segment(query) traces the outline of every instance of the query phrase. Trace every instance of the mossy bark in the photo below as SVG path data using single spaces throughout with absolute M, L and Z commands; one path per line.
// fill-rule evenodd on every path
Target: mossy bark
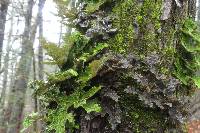
M 69 133 L 121 133 L 150 132 L 154 133 L 175 132 L 185 132 L 185 128 L 184 124 L 187 120 L 188 112 L 187 106 L 190 95 L 197 87 L 195 76 L 196 69 L 198 68 L 196 58 L 196 45 L 200 43 L 196 30 L 197 28 L 190 18 L 194 17 L 193 1 L 165 0 L 82 0 L 77 12 L 73 17 L 73 23 L 79 32 L 71 36 L 67 42 L 69 44 L 59 48 L 51 44 L 45 47 L 62 71 L 49 77 L 47 83 L 39 83 L 40 88 L 35 92 L 37 93 L 47 88 L 53 88 L 40 94 L 49 100 L 49 106 L 46 107 L 51 110 L 46 114 L 50 118 L 47 126 L 54 131 L 59 133 L 66 131 Z M 60 123 L 65 123 L 65 125 L 60 125 Z M 51 52 L 52 49 L 57 52 Z
M 117 29 L 117 34 L 108 36 L 110 38 L 105 40 L 97 36 L 91 36 L 94 42 L 106 42 L 110 47 L 109 52 L 113 57 L 105 64 L 103 69 L 92 80 L 91 85 L 100 84 L 103 86 L 101 92 L 94 96 L 100 101 L 103 111 L 100 113 L 92 113 L 88 114 L 83 111 L 77 111 L 77 120 L 80 124 L 80 129 L 76 130 L 76 132 L 87 133 L 113 133 L 118 132 L 122 133 L 145 132 L 166 132 L 173 131 L 184 132 L 184 118 L 186 117 L 187 111 L 185 101 L 180 99 L 187 97 L 191 91 L 192 85 L 182 85 L 173 72 L 174 70 L 174 62 L 180 41 L 180 37 L 177 33 L 181 27 L 185 19 L 195 16 L 195 0 L 176 1 L 174 0 L 146 0 L 142 1 L 136 0 L 105 0 L 98 8 L 89 12 L 83 11 L 85 14 L 101 16 L 101 19 L 108 17 L 112 19 L 112 24 L 113 28 Z M 76 26 L 87 36 L 87 28 L 83 29 L 80 25 Z M 93 18 L 92 23 L 94 24 L 96 20 Z M 91 24 L 90 29 L 95 28 Z

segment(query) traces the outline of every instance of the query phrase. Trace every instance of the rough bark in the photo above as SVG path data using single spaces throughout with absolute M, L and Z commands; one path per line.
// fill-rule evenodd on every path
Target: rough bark
M 28 79 L 30 71 L 30 68 L 32 60 L 32 51 L 33 45 L 30 41 L 31 27 L 32 9 L 34 4 L 34 1 L 32 0 L 28 0 L 28 4 L 27 9 L 25 16 L 25 27 L 23 35 L 22 43 L 22 47 L 19 64 L 18 63 L 17 70 L 15 76 L 16 78 L 14 82 L 14 86 L 15 85 L 11 92 L 13 97 L 12 102 L 12 107 L 10 117 L 8 124 L 9 126 L 7 132 L 10 133 L 15 133 L 13 132 L 19 133 L 20 131 L 21 124 L 22 120 L 22 116 L 24 104 L 24 101 L 27 87 Z
M 121 38 L 125 33 L 125 43 L 121 45 L 118 48 L 123 48 L 130 53 L 125 57 L 117 56 L 104 68 L 111 68 L 111 70 L 103 70 L 103 75 L 100 71 L 100 76 L 94 79 L 93 84 L 102 83 L 104 88 L 99 95 L 101 103 L 103 107 L 103 113 L 99 114 L 92 114 L 88 115 L 82 112 L 80 116 L 78 111 L 79 117 L 77 121 L 80 121 L 81 127 L 77 132 L 84 133 L 86 132 L 91 133 L 105 133 L 125 132 L 129 133 L 138 131 L 141 132 L 184 132 L 179 126 L 182 121 L 183 111 L 188 105 L 182 106 L 183 101 L 167 99 L 171 97 L 176 98 L 173 95 L 174 91 L 178 91 L 175 93 L 180 93 L 178 87 L 181 85 L 176 77 L 170 74 L 167 80 L 164 77 L 165 73 L 162 78 L 158 76 L 160 72 L 161 66 L 167 70 L 172 71 L 174 61 L 173 60 L 174 56 L 163 52 L 170 46 L 178 49 L 177 47 L 180 43 L 180 39 L 178 36 L 174 36 L 174 33 L 184 20 L 190 17 L 195 17 L 195 0 L 184 1 L 166 0 L 162 2 L 161 6 L 159 6 L 160 1 L 150 1 L 146 0 L 144 1 L 134 1 L 134 6 L 127 8 L 128 10 L 122 9 L 130 5 L 131 2 L 119 2 L 119 10 L 115 9 L 120 13 L 121 17 L 119 29 L 122 34 L 109 45 L 118 45 L 122 42 Z M 80 26 L 78 30 L 82 30 L 88 37 L 93 38 L 97 43 L 100 37 L 104 38 L 104 36 L 98 36 L 98 29 L 101 34 L 106 35 L 106 34 L 102 33 L 101 26 L 97 28 L 90 26 L 90 18 L 93 23 L 95 20 L 84 14 L 86 12 L 81 12 L 78 17 L 77 25 Z M 108 7 L 112 7 L 112 3 L 108 3 L 101 6 L 99 11 L 93 12 L 91 16 L 94 18 L 95 14 L 97 18 L 106 16 L 105 11 L 107 13 L 112 10 Z M 124 68 L 127 72 L 129 67 L 133 67 L 129 74 L 131 75 L 129 80 L 122 82 L 119 78 L 125 73 Z M 170 91 L 168 92 L 160 92 L 164 94 L 159 99 L 154 93 L 151 89 L 157 87 L 164 91 Z M 159 20 L 151 16 L 151 14 L 159 12 L 160 8 L 162 13 Z M 148 66 L 150 66 L 149 72 L 144 72 L 141 67 L 143 62 Z M 144 92 L 137 90 L 137 83 L 144 85 Z M 162 106 L 163 101 L 172 104 L 172 107 L 167 108 Z M 130 23 L 133 23 L 134 32 L 132 33 L 126 27 L 130 26 Z M 136 9 L 142 7 L 142 11 L 141 16 L 138 16 Z M 172 90 L 166 90 L 164 89 L 168 84 Z M 130 94 L 137 94 L 137 96 L 133 98 Z M 127 39 L 131 41 L 129 46 L 125 47 L 128 45 Z M 125 91 L 129 94 L 124 94 L 123 89 L 125 87 Z M 116 100 L 116 97 L 120 97 L 121 100 Z M 161 24 L 159 29 L 156 24 Z M 124 15 L 126 13 L 129 12 L 128 16 Z M 177 103 L 177 108 L 173 105 Z M 133 115 L 127 117 L 126 114 Z M 181 98 L 188 99 L 185 96 Z M 169 120 L 164 122 L 165 118 Z M 130 38 L 134 38 L 132 42 Z M 191 89 L 188 85 L 187 89 Z M 171 83 L 175 84 L 172 87 Z M 135 13 L 137 15 L 130 15 Z M 137 17 L 141 18 L 139 21 Z M 152 106 L 158 106 L 155 108 Z M 120 52 L 117 48 L 118 53 Z M 174 126 L 173 122 L 176 123 Z M 151 82 L 153 83 L 151 87 Z
M 185 33 L 193 23 L 189 17 L 194 16 L 193 11 L 195 7 L 192 6 L 195 1 L 185 0 L 187 1 L 171 0 L 145 0 L 141 1 L 133 0 L 115 0 L 95 1 L 91 5 L 91 1 L 85 0 L 86 4 L 82 3 L 76 15 L 77 18 L 73 21 L 77 29 L 84 37 L 80 39 L 79 35 L 69 46 L 73 45 L 65 63 L 61 67 L 61 73 L 49 80 L 46 84 L 42 83 L 41 87 L 36 93 L 41 93 L 41 95 L 49 98 L 49 105 L 46 107 L 52 111 L 46 115 L 53 119 L 48 124 L 55 130 L 66 130 L 67 133 L 113 133 L 152 132 L 164 133 L 165 132 L 184 132 L 183 126 L 187 119 L 189 111 L 188 106 L 188 100 L 191 94 L 197 87 L 192 78 L 195 72 L 185 66 L 194 59 L 183 45 L 185 35 L 189 40 L 195 39 Z M 102 42 L 107 44 L 109 48 L 103 50 L 90 58 L 84 58 L 85 61 L 76 63 L 79 58 L 92 49 L 96 51 L 95 46 L 102 45 Z M 57 80 L 62 72 L 72 68 L 76 70 L 78 76 L 66 79 Z M 103 109 L 99 112 L 89 112 L 84 106 L 90 103 L 90 100 L 96 101 Z M 92 91 L 91 86 L 103 86 L 96 94 L 90 97 L 86 93 Z M 74 121 L 65 117 L 65 109 L 67 114 L 73 113 L 75 117 L 75 123 L 80 125 L 79 129 L 75 128 Z M 85 100 L 82 106 L 79 100 L 83 97 L 82 95 L 87 95 L 89 98 Z M 109 58 L 105 62 L 101 62 L 102 56 Z M 54 89 L 45 91 L 42 90 L 49 87 Z M 82 87 L 82 75 L 85 79 Z M 65 104 L 66 96 L 70 99 Z M 85 37 L 89 38 L 88 42 L 83 39 Z M 63 124 L 57 123 L 60 118 Z M 77 99 L 69 98 L 77 95 Z M 83 49 L 78 47 L 83 44 Z M 185 75 L 190 78 L 186 80 Z M 90 107 L 91 110 L 95 107 Z M 52 81 L 55 80 L 56 84 Z

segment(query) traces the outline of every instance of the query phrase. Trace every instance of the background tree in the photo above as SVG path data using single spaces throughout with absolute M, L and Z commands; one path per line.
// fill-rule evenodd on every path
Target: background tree
M 12 9 L 11 14 L 10 30 L 9 32 L 6 48 L 6 54 L 4 58 L 4 66 L 3 79 L 3 83 L 0 99 L 0 132 L 2 132 L 2 133 L 6 131 L 4 131 L 5 123 L 5 116 L 4 118 L 5 112 L 5 100 L 7 87 L 8 79 L 9 62 L 10 59 L 11 45 L 12 40 L 13 28 L 14 22 L 13 24 L 14 13 L 14 9 Z
M 45 0 L 39 0 L 39 6 L 38 4 L 39 8 L 38 12 L 39 20 L 38 19 L 39 27 L 39 38 L 40 38 L 39 42 L 39 46 L 38 50 L 39 48 L 38 59 L 38 67 L 39 65 L 38 69 L 39 68 L 38 74 L 39 72 L 39 80 L 43 80 L 44 78 L 43 73 L 44 73 L 43 58 L 43 51 L 41 39 L 43 38 L 43 15 L 42 10 L 44 6 Z
M 11 92 L 13 97 L 12 102 L 12 106 L 10 118 L 8 124 L 9 125 L 7 133 L 19 132 L 20 130 L 21 120 L 24 104 L 25 95 L 27 87 L 28 80 L 30 69 L 31 64 L 32 60 L 32 51 L 33 45 L 30 41 L 31 32 L 31 26 L 32 10 L 34 2 L 33 0 L 28 0 L 28 4 L 27 9 L 25 16 L 25 25 L 23 37 L 22 42 L 22 46 L 19 64 L 18 63 L 16 74 L 15 73 L 16 78 L 14 82 L 15 85 L 13 91 Z
M 27 1 L 21 0 L 12 0 L 10 6 L 9 6 L 7 22 L 11 22 L 12 18 L 14 18 L 12 23 L 11 26 L 7 25 L 5 35 L 7 35 L 6 32 L 12 29 L 13 26 L 13 31 L 14 31 L 12 35 L 8 34 L 7 38 L 4 39 L 4 42 L 9 43 L 14 47 L 9 47 L 10 51 L 11 49 L 10 54 L 6 52 L 6 48 L 3 49 L 5 53 L 2 54 L 5 55 L 5 60 L 8 59 L 8 61 L 3 62 L 3 67 L 4 65 L 6 67 L 3 72 L 5 73 L 0 77 L 1 80 L 2 78 L 2 84 L 0 84 L 1 88 L 0 92 L 1 90 L 3 96 L 1 101 L 1 119 L 0 123 L 5 127 L 3 133 L 6 129 L 7 130 L 5 126 L 10 127 L 9 123 L 8 122 L 11 116 L 12 112 L 13 102 L 14 93 L 16 90 L 14 81 L 16 80 L 16 71 L 19 65 L 20 57 L 22 53 L 20 52 L 21 48 L 20 49 L 19 43 L 23 43 L 20 41 L 23 40 L 23 35 L 21 35 L 23 31 L 22 26 L 24 24 L 24 20 L 23 16 L 26 15 L 27 10 L 23 7 L 27 7 Z M 26 96 L 24 109 L 21 119 L 22 120 L 24 116 L 25 115 L 33 109 L 34 109 L 33 106 L 31 94 L 32 94 L 32 90 L 28 89 L 28 92 L 24 92 Z M 38 25 L 39 25 L 39 15 L 35 14 L 35 11 L 34 14 L 36 19 L 31 26 L 30 33 L 29 43 L 34 43 L 35 38 Z M 38 1 L 40 0 L 34 2 L 39 2 L 40 8 L 42 10 L 45 1 L 44 0 Z M 27 76 L 30 78 L 26 80 L 32 80 L 31 78 L 33 77 L 29 76 Z M 4 87 L 2 87 L 6 85 L 9 86 L 7 89 Z M 32 132 L 32 127 L 28 130 Z M 49 25 L 49 22 L 44 22 L 48 25 Z M 53 8 L 53 12 L 57 12 Z M 48 5 L 49 4 L 52 3 L 48 1 Z M 9 12 L 13 9 L 12 13 Z M 58 18 L 54 17 L 52 18 L 56 19 Z M 37 75 L 38 73 L 38 69 L 36 69 L 37 71 Z M 35 51 L 37 54 L 37 49 Z M 43 72 L 43 70 L 41 74 L 42 76 Z M 7 68 L 6 66 L 7 64 L 8 66 Z M 48 8 L 47 11 L 49 10 Z M 8 39 L 10 38 L 11 40 Z M 36 46 L 37 48 L 37 43 Z M 37 64 L 37 59 L 36 62 Z M 8 78 L 3 78 L 6 77 Z M 5 112 L 3 111 L 6 110 Z M 18 129 L 17 132 L 19 131 Z
M 46 0 L 39 0 L 38 7 L 37 21 L 39 32 L 39 39 L 38 54 L 38 78 L 40 80 L 44 80 L 44 68 L 43 61 L 44 63 L 43 56 L 43 50 L 41 40 L 42 42 L 43 36 L 43 13 L 42 11 L 44 7 L 45 3 Z M 40 112 L 40 106 L 36 95 L 35 100 L 35 112 Z M 43 124 L 36 121 L 35 126 L 35 131 L 37 132 L 39 131 L 37 130 L 42 130 L 43 127 L 40 127 L 40 129 L 39 128 L 39 126 L 43 126 L 45 125 L 41 125 Z M 35 74 L 34 79 L 35 81 L 37 78 L 36 68 L 36 63 L 34 60 L 34 65 L 35 71 L 34 69 Z
M 0 69 L 1 67 L 1 60 L 3 45 L 4 39 L 4 35 L 6 20 L 7 13 L 9 2 L 9 0 L 1 0 L 0 3 Z

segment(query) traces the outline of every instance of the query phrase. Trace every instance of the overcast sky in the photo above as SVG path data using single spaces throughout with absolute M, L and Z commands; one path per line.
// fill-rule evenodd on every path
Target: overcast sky
M 57 11 L 55 3 L 54 4 L 53 0 L 46 0 L 45 6 L 43 10 L 44 24 L 43 23 L 44 33 L 44 37 L 49 41 L 56 43 L 58 43 L 59 39 L 60 27 L 60 19 L 54 14 L 57 14 Z M 13 36 L 18 36 L 22 34 L 24 29 L 24 18 L 22 17 L 19 18 L 17 15 L 14 19 L 14 23 L 13 27 L 14 31 L 13 32 Z M 8 19 L 6 25 L 5 39 L 4 52 L 6 48 L 6 46 L 5 48 L 7 41 L 7 36 L 9 32 L 10 28 L 10 23 L 9 16 L 8 14 Z M 35 18 L 37 14 L 38 9 L 38 5 L 36 3 L 33 9 L 33 17 Z M 21 44 L 20 45 L 20 40 L 19 38 L 17 42 L 16 40 L 14 44 L 12 44 L 13 48 L 19 48 Z M 34 47 L 37 47 L 38 41 L 38 39 L 36 38 Z M 9 14 L 11 11 L 11 6 L 9 9 Z M 14 6 L 16 6 L 15 4 Z

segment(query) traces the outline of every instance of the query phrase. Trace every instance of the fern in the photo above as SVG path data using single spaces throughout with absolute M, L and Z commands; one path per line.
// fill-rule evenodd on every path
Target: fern
M 59 72 L 55 74 L 49 75 L 48 78 L 49 82 L 59 82 L 63 81 L 72 77 L 74 77 L 78 76 L 78 74 L 75 70 L 71 69 L 68 70 L 63 72 Z
M 66 121 L 67 121 L 74 126 L 75 126 L 75 122 L 74 117 L 72 113 L 66 113 L 66 109 L 63 107 L 58 108 L 60 109 L 54 110 L 49 110 L 48 113 L 48 117 L 49 119 L 47 120 L 51 121 L 50 126 L 49 124 L 48 129 L 49 131 L 54 130 L 56 130 L 56 133 L 64 133 L 65 131 L 65 125 Z
M 98 105 L 96 101 L 92 101 L 88 102 L 87 104 L 85 104 L 82 106 L 87 112 L 88 113 L 95 111 L 96 112 L 101 112 L 102 109 L 101 108 L 99 104 Z
M 47 41 L 43 39 L 43 47 L 47 52 L 50 57 L 51 57 L 53 58 L 48 60 L 50 60 L 50 62 L 46 62 L 46 64 L 50 64 L 55 65 L 55 64 L 59 66 L 60 67 L 66 62 L 67 58 L 68 51 L 68 47 L 69 46 L 65 45 L 61 47 L 59 47 L 55 44 L 51 42 L 47 42 Z
M 78 82 L 80 82 L 84 84 L 85 83 L 86 83 L 95 76 L 96 76 L 97 72 L 101 69 L 104 63 L 108 58 L 104 57 L 104 58 L 99 59 L 101 60 L 95 60 L 90 63 L 88 67 L 87 66 L 85 72 L 81 73 L 80 78 L 79 76 Z
M 65 124 L 68 123 L 68 127 L 78 128 L 78 125 L 75 124 L 74 114 L 66 110 L 70 109 L 68 108 L 73 106 L 75 108 L 83 107 L 87 112 L 88 113 L 93 112 L 91 111 L 100 112 L 101 110 L 101 108 L 97 102 L 98 101 L 91 101 L 87 102 L 88 99 L 101 89 L 100 85 L 99 87 L 94 87 L 89 90 L 90 91 L 84 92 L 85 91 L 76 90 L 75 92 L 68 96 L 67 97 L 65 96 L 64 95 L 57 98 L 54 100 L 58 103 L 58 107 L 55 109 L 49 109 L 48 112 L 48 121 L 51 122 L 49 126 L 48 127 L 49 130 L 56 130 L 56 133 L 64 133 L 65 129 Z
M 198 88 L 200 88 L 200 79 L 199 75 L 196 74 L 197 71 L 200 70 L 200 61 L 199 57 L 200 51 L 200 35 L 198 31 L 197 30 L 197 25 L 193 20 L 189 19 L 185 21 L 182 29 L 181 30 L 180 34 L 179 34 L 181 38 L 181 45 L 179 46 L 178 47 L 176 55 L 175 64 L 175 74 L 182 82 L 182 83 L 186 85 L 190 83 L 190 81 L 193 81 Z
M 93 44 L 92 41 L 83 35 L 77 32 L 72 35 L 69 40 L 65 40 L 64 46 L 59 47 L 52 43 L 44 41 L 44 47 L 49 55 L 53 60 L 61 69 L 61 71 L 54 74 L 47 74 L 47 81 L 36 81 L 31 84 L 32 88 L 35 88 L 35 92 L 46 106 L 46 110 L 48 110 L 44 118 L 46 117 L 45 121 L 50 124 L 47 125 L 48 131 L 54 131 L 57 133 L 64 133 L 66 128 L 73 130 L 79 127 L 75 122 L 75 110 L 79 108 L 84 109 L 87 113 L 94 112 L 100 112 L 101 108 L 97 100 L 92 98 L 101 88 L 101 86 L 91 86 L 90 82 L 97 74 L 102 67 L 105 62 L 110 58 L 106 56 L 96 59 L 94 58 L 105 49 L 109 46 L 104 43 Z
M 90 53 L 85 53 L 80 57 L 76 60 L 79 62 L 82 62 L 80 61 L 86 62 L 99 53 L 103 50 L 103 49 L 108 47 L 108 44 L 104 43 L 99 43 L 96 47 L 92 49 Z
M 91 13 L 99 9 L 100 6 L 106 2 L 106 0 L 90 0 L 92 1 L 87 0 L 88 4 L 85 10 L 87 11 L 85 12 Z
M 34 112 L 25 117 L 24 121 L 23 122 L 23 129 L 19 132 L 23 132 L 29 127 L 37 120 L 41 118 L 40 117 L 39 113 L 36 113 Z

